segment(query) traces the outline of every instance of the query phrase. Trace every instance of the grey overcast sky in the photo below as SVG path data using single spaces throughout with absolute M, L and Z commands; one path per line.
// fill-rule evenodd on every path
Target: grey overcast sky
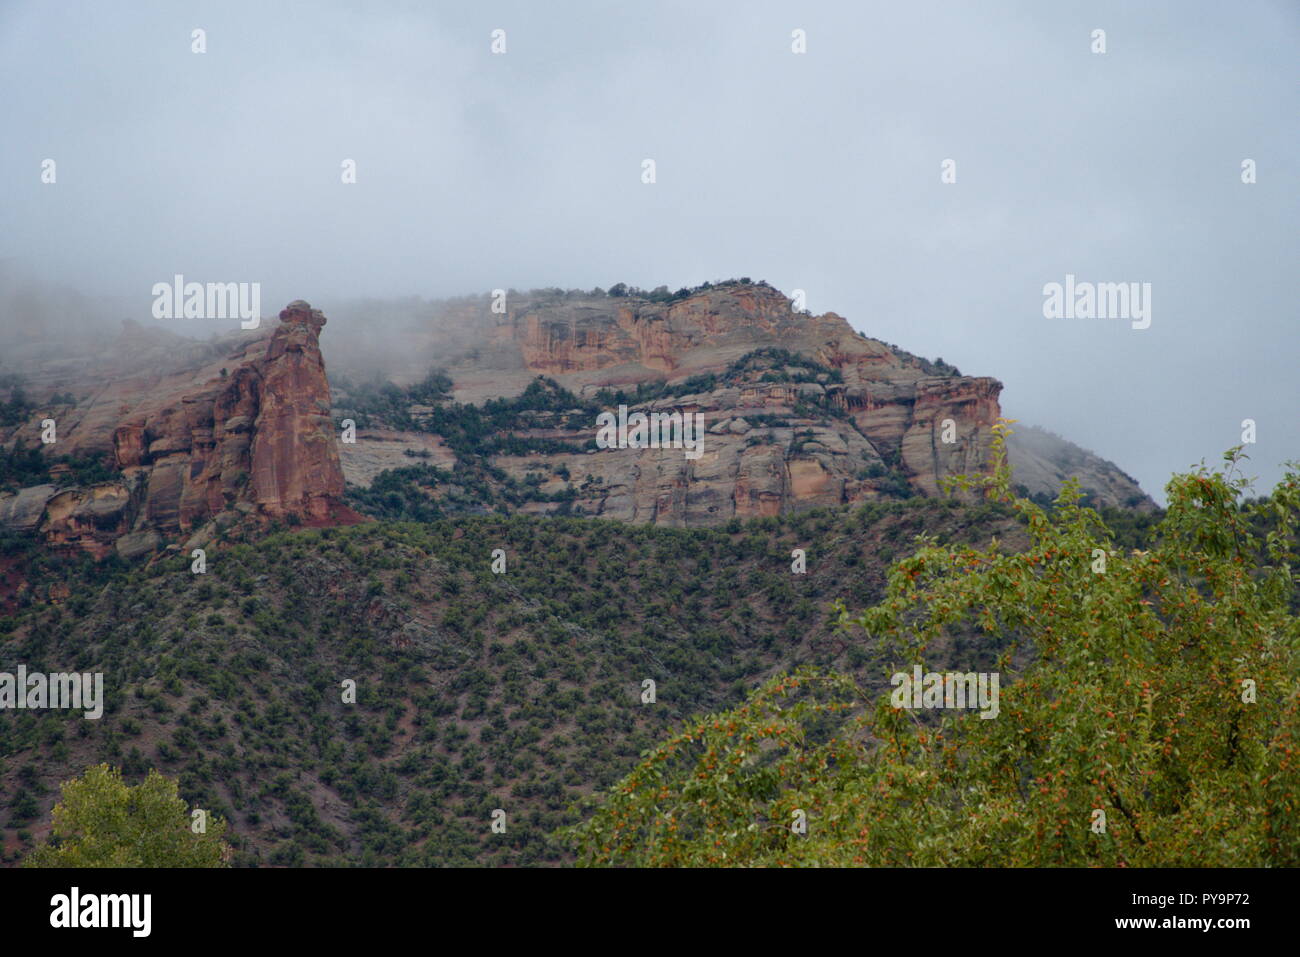
M 152 285 L 180 272 L 192 281 L 261 281 L 264 314 L 299 296 L 324 309 L 344 297 L 450 296 L 504 287 L 682 286 L 740 275 L 807 292 L 810 309 L 836 311 L 867 334 L 1003 381 L 1005 413 L 1048 428 L 1115 461 L 1158 497 L 1170 473 L 1239 443 L 1243 418 L 1258 422 L 1250 472 L 1271 486 L 1286 459 L 1300 459 L 1297 231 L 1300 4 L 1293 2 L 760 2 L 350 3 L 0 2 L 0 260 L 90 294 L 139 300 L 138 319 L 148 319 Z M 1152 283 L 1150 329 L 1120 320 L 1044 318 L 1043 286 L 1072 274 L 1080 281 Z M 41 183 L 41 162 L 57 161 L 57 184 Z M 641 183 L 643 159 L 656 160 L 657 183 Z M 356 160 L 357 183 L 341 183 L 343 160 Z M 943 160 L 956 160 L 956 184 L 941 183 Z M 1242 160 L 1255 160 L 1257 183 L 1242 183 Z M 206 53 L 192 53 L 193 29 L 206 30 Z M 793 30 L 805 30 L 807 53 L 792 53 Z M 492 54 L 493 30 L 505 30 L 506 53 Z M 1105 30 L 1105 53 L 1092 52 L 1095 29 Z

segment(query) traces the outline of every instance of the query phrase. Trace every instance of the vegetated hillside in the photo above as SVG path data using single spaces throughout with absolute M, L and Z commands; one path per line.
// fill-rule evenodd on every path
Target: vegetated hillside
M 52 562 L 46 551 L 10 543 L 11 559 L 26 561 L 27 607 L 0 622 L 0 671 L 103 672 L 106 702 L 102 720 L 85 720 L 79 712 L 9 711 L 0 722 L 0 789 L 7 863 L 41 836 L 60 783 L 100 760 L 122 765 L 132 782 L 152 767 L 179 778 L 183 798 L 230 820 L 237 864 L 533 864 L 564 860 L 550 836 L 581 796 L 618 780 L 653 741 L 691 716 L 733 705 L 767 676 L 801 663 L 838 667 L 882 688 L 886 678 L 875 651 L 834 633 L 829 623 L 835 598 L 860 608 L 880 596 L 886 563 L 907 554 L 921 531 L 946 541 L 1023 543 L 1024 532 L 1000 506 L 967 507 L 948 500 L 914 499 L 699 529 L 669 529 L 576 518 L 476 517 L 289 531 L 210 547 L 206 574 L 192 574 L 188 558 L 167 557 L 146 568 Z M 987 667 L 997 649 L 959 639 L 939 654 L 966 668 Z M 806 549 L 807 574 L 791 573 L 791 551 Z M 491 833 L 492 811 L 506 811 L 507 832 Z M 506 552 L 506 572 L 491 572 L 493 549 Z M 641 701 L 645 679 L 656 681 L 655 703 Z M 356 681 L 356 704 L 343 703 L 345 680 Z
M 1242 500 L 1250 481 L 1240 446 L 1224 453 L 1224 465 L 1176 474 L 1166 486 L 1169 508 L 1144 549 L 1124 549 L 1095 511 L 1073 506 L 1078 491 L 1069 491 L 1049 510 L 1013 494 L 1005 467 L 983 481 L 986 492 L 1024 518 L 1033 542 L 1019 552 L 928 544 L 891 568 L 885 599 L 845 621 L 924 669 L 938 640 L 961 636 L 952 626 L 973 623 L 1005 648 L 996 666 L 1002 691 L 979 694 L 980 713 L 948 683 L 879 695 L 835 674 L 803 669 L 774 678 L 737 709 L 702 717 L 656 745 L 627 777 L 600 796 L 600 810 L 568 833 L 585 864 L 632 866 L 1286 867 L 1300 864 L 1300 772 L 1295 749 L 1300 733 L 1300 617 L 1296 617 L 1300 563 L 1300 470 L 1292 466 L 1268 497 Z

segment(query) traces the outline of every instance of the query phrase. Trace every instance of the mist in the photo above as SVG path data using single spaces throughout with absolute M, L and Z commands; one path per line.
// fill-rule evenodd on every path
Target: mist
M 327 314 L 326 356 L 356 336 L 382 355 L 385 330 L 435 310 L 428 300 L 505 288 L 679 287 L 744 275 L 805 294 L 813 312 L 836 311 L 863 333 L 1004 381 L 1004 414 L 1046 427 L 1115 462 L 1158 499 L 1170 474 L 1240 443 L 1243 419 L 1258 423 L 1249 469 L 1265 492 L 1300 451 L 1296 274 L 1300 12 L 1293 3 L 883 4 L 835 3 L 457 4 L 15 3 L 0 5 L 0 125 L 7 149 L 0 151 L 0 344 L 108 333 L 125 317 L 201 337 L 238 331 L 238 324 L 151 318 L 156 282 L 259 282 L 263 316 L 300 297 Z M 1043 317 L 1044 286 L 1069 276 L 1091 282 L 1151 283 L 1151 323 Z M 804 30 L 807 53 L 792 53 L 792 31 Z M 492 52 L 494 30 L 504 31 L 505 53 Z M 1243 161 L 1253 160 L 1256 182 L 1243 182 Z M 1093 53 L 1096 29 L 1105 30 L 1105 53 Z M 643 182 L 644 160 L 655 161 L 655 182 Z M 940 178 L 951 158 L 957 181 Z

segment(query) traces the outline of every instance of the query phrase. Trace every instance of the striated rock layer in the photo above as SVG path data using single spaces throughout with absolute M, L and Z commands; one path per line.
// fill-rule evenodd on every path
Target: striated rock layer
M 636 522 L 691 526 L 910 494 L 937 495 L 948 476 L 986 470 L 1002 385 L 994 378 L 962 376 L 859 333 L 837 314 L 807 315 L 767 284 L 740 281 L 650 298 L 552 290 L 507 296 L 502 314 L 489 296 L 423 306 L 368 304 L 331 328 L 330 365 L 359 382 L 376 373 L 397 383 L 420 382 L 434 368 L 447 371 L 455 401 L 474 403 L 518 394 L 543 375 L 588 401 L 605 388 L 635 393 L 639 384 L 668 383 L 676 394 L 642 403 L 643 410 L 702 414 L 707 428 L 701 456 L 689 459 L 681 449 L 614 449 L 486 456 L 488 465 L 539 492 L 518 507 L 535 512 L 566 511 Z M 279 322 L 201 342 L 127 321 L 115 341 L 93 342 L 93 330 L 16 340 L 3 357 L 4 372 L 18 372 L 29 397 L 41 403 L 18 425 L 0 429 L 0 445 L 40 446 L 41 420 L 55 419 L 58 439 L 43 454 L 104 461 L 120 472 L 112 481 L 71 488 L 66 466 L 54 465 L 47 483 L 0 494 L 0 527 L 38 534 L 54 545 L 133 557 L 206 536 L 242 516 L 320 525 L 360 521 L 344 504 L 344 482 L 366 486 L 386 470 L 422 462 L 450 470 L 463 455 L 435 433 L 402 430 L 429 419 L 430 406 L 412 404 L 398 426 L 379 420 L 358 431 L 356 444 L 340 445 L 331 422 L 331 391 L 320 346 L 324 315 L 298 300 L 281 312 Z M 1031 442 L 1017 451 L 1013 436 L 1012 460 L 1031 492 L 1049 494 L 1068 476 L 1079 473 L 1099 504 L 1151 504 L 1134 482 L 1113 466 L 1061 440 Z M 596 422 L 584 413 L 539 415 L 520 435 L 580 445 L 595 437 Z M 816 365 L 786 368 L 792 355 Z M 350 412 L 344 396 L 336 417 Z
M 541 374 L 585 398 L 604 388 L 631 390 L 646 382 L 678 384 L 709 373 L 725 378 L 710 389 L 652 403 L 643 408 L 704 413 L 709 429 L 702 457 L 690 461 L 678 450 L 624 449 L 493 458 L 492 464 L 518 479 L 543 477 L 539 489 L 548 495 L 573 493 L 578 512 L 632 521 L 680 525 L 708 524 L 904 493 L 936 495 L 945 476 L 986 470 L 1001 384 L 993 378 L 958 376 L 860 334 L 835 312 L 814 316 L 795 310 L 790 299 L 768 285 L 738 282 L 701 289 L 667 302 L 592 294 L 536 293 L 508 297 L 506 314 L 493 313 L 491 298 L 441 303 L 433 319 L 395 334 L 388 358 L 368 355 L 364 343 L 351 343 L 336 364 L 358 379 L 379 371 L 396 381 L 416 381 L 436 365 L 447 370 L 457 401 L 474 402 L 518 394 Z M 737 361 L 763 348 L 781 350 L 811 359 L 840 381 L 777 381 L 780 370 L 746 376 L 727 373 Z M 369 443 L 364 434 L 356 447 L 343 448 L 345 474 L 358 485 L 372 478 L 357 462 Z M 589 432 L 553 429 L 535 435 L 581 442 L 594 437 L 595 422 Z M 533 502 L 526 509 L 551 512 L 554 503 Z

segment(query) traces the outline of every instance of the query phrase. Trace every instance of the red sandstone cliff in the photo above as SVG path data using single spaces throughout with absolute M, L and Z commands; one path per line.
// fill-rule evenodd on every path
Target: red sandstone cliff
M 733 282 L 695 291 L 670 301 L 554 291 L 507 296 L 505 315 L 491 312 L 491 298 L 441 303 L 433 319 L 399 334 L 404 365 L 389 360 L 384 372 L 398 381 L 418 379 L 435 364 L 448 370 L 457 400 L 471 402 L 518 394 L 541 373 L 581 396 L 660 380 L 678 384 L 701 374 L 721 374 L 755 350 L 777 349 L 811 358 L 843 381 L 780 382 L 780 369 L 732 378 L 707 391 L 680 396 L 663 406 L 704 412 L 710 429 L 703 456 L 693 462 L 661 450 L 624 449 L 598 453 L 494 457 L 492 464 L 518 479 L 546 473 L 543 492 L 573 493 L 583 514 L 678 525 L 715 524 L 731 519 L 861 501 L 907 489 L 919 494 L 938 495 L 943 477 L 986 470 L 1001 384 L 992 378 L 954 375 L 860 334 L 835 313 L 814 316 L 796 310 L 788 298 L 768 285 Z M 345 476 L 361 485 L 373 478 L 373 458 L 397 445 L 390 430 L 379 444 L 363 431 L 357 445 L 343 448 Z M 547 437 L 583 441 L 592 434 L 548 430 Z M 364 345 L 343 358 L 349 373 L 365 356 Z M 847 418 L 807 410 L 817 401 L 847 414 Z M 952 441 L 943 441 L 948 419 Z
M 330 415 L 330 392 L 318 339 L 325 317 L 301 300 L 284 309 L 275 328 L 156 353 L 158 337 L 131 323 L 98 363 L 83 365 L 72 390 L 90 393 L 72 406 L 51 406 L 6 437 L 6 443 L 39 444 L 40 419 L 51 416 L 57 423 L 57 443 L 45 447 L 50 455 L 103 456 L 123 472 L 120 481 L 61 490 L 49 484 L 0 497 L 0 525 L 34 531 L 53 544 L 80 547 L 100 557 L 115 549 L 127 557 L 147 552 L 165 542 L 180 544 L 224 512 L 322 525 L 358 522 L 361 517 L 343 504 L 344 481 Z
M 665 300 L 553 291 L 508 296 L 505 315 L 493 311 L 490 297 L 444 302 L 410 323 L 355 313 L 331 364 L 359 377 L 378 371 L 397 382 L 420 380 L 434 367 L 446 368 L 461 402 L 516 395 L 542 374 L 580 395 L 659 381 L 681 384 L 714 373 L 715 384 L 645 406 L 703 413 L 708 429 L 701 457 L 687 460 L 678 449 L 630 449 L 491 457 L 491 465 L 520 482 L 541 478 L 541 492 L 568 497 L 575 512 L 637 522 L 692 526 L 911 493 L 935 495 L 946 476 L 985 470 L 1001 385 L 993 378 L 961 376 L 860 334 L 835 313 L 813 316 L 796 311 L 788 298 L 765 284 L 727 283 Z M 355 445 L 338 445 L 331 421 L 331 392 L 318 339 L 326 318 L 299 300 L 286 307 L 275 326 L 201 342 L 127 323 L 116 341 L 70 354 L 64 342 L 19 343 L 11 353 L 41 407 L 17 428 L 0 429 L 0 444 L 38 446 L 42 418 L 56 419 L 59 440 L 46 454 L 100 457 L 121 470 L 120 478 L 86 487 L 68 487 L 67 477 L 0 496 L 0 526 L 36 532 L 52 544 L 129 557 L 208 538 L 215 528 L 245 516 L 325 525 L 361 520 L 343 504 L 344 480 L 366 486 L 381 470 L 412 465 L 411 455 L 448 469 L 457 457 L 436 435 L 383 427 L 362 430 Z M 1103 505 L 1149 501 L 1126 475 L 1101 460 L 1087 464 Z M 793 379 L 775 364 L 734 374 L 737 361 L 771 348 L 810 358 L 825 374 Z M 1023 470 L 1036 492 L 1059 486 L 1061 450 L 1038 447 Z M 583 443 L 595 430 L 558 421 L 537 424 L 536 436 Z M 526 502 L 525 511 L 551 511 L 555 503 Z

